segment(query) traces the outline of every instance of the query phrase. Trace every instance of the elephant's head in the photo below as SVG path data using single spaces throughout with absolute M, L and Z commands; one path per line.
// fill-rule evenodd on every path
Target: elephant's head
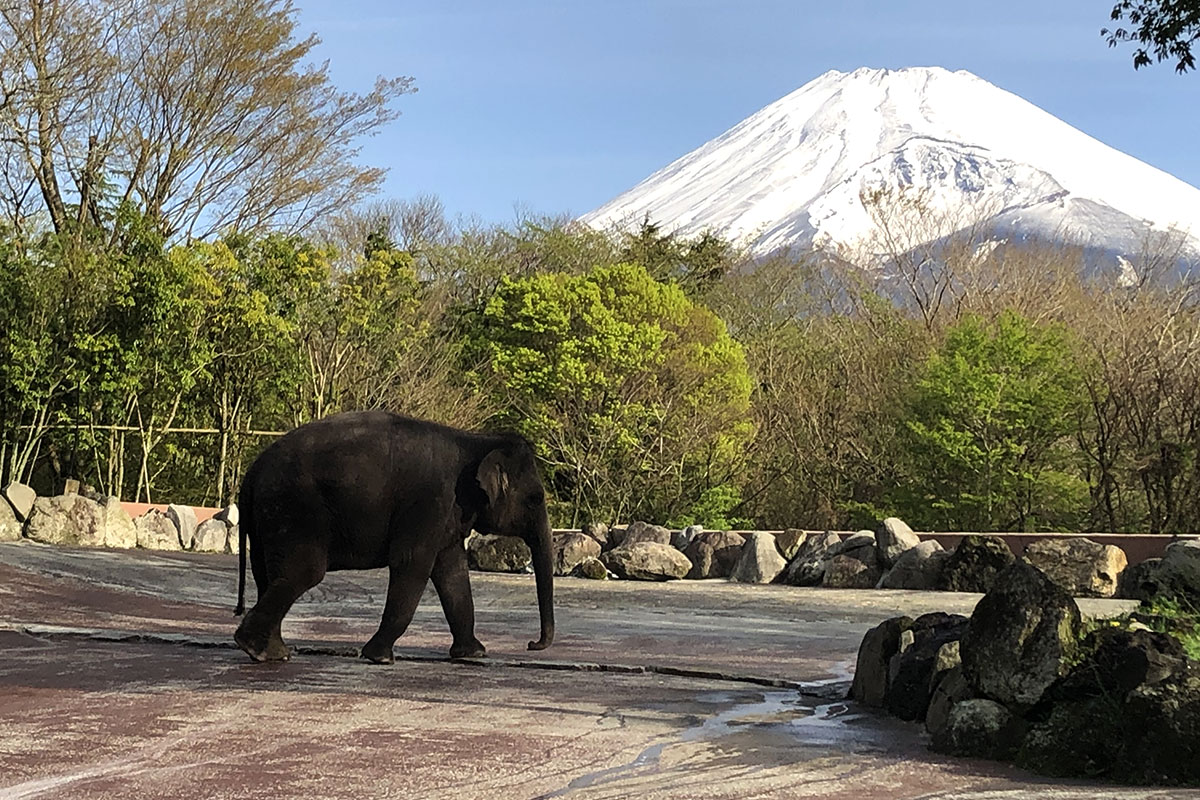
M 528 644 L 530 650 L 543 650 L 551 644 L 554 634 L 552 544 L 544 490 L 531 446 L 522 439 L 515 437 L 511 441 L 485 454 L 477 469 L 476 478 L 486 497 L 485 507 L 478 513 L 475 527 L 483 533 L 520 536 L 530 547 L 536 580 L 541 629 L 540 640 Z

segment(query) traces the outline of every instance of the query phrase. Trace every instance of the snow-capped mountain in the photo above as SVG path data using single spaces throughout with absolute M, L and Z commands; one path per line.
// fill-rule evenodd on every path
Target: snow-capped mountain
M 1200 253 L 1200 190 L 1090 137 L 1030 103 L 967 72 L 939 68 L 863 69 L 848 73 L 830 71 L 765 108 L 580 219 L 595 228 L 630 229 L 648 218 L 666 230 L 692 236 L 708 229 L 761 255 L 787 247 L 853 247 L 878 240 L 878 227 L 861 198 L 879 187 L 920 195 L 928 217 L 928 240 L 945 237 L 954 220 L 988 229 L 996 239 L 1035 237 L 1069 241 L 1113 254 L 1137 254 L 1152 235 L 1175 227 Z

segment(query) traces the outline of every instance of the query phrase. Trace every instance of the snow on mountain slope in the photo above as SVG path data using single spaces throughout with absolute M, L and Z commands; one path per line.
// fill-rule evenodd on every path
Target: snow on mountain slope
M 1090 137 L 1026 101 L 965 71 L 951 72 L 937 67 L 826 73 L 657 172 L 580 220 L 594 227 L 629 229 L 648 217 L 666 230 L 692 235 L 708 229 L 761 255 L 790 245 L 850 246 L 870 236 L 874 225 L 859 196 L 875 187 L 917 187 L 933 210 L 947 215 L 972 210 L 1012 236 L 1064 236 L 1078 243 L 1114 252 L 1135 252 L 1148 233 L 1175 228 L 1190 234 L 1192 246 L 1200 247 L 1200 190 Z

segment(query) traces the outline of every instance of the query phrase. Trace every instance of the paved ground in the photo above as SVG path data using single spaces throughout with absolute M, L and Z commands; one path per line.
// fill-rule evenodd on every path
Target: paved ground
M 940 758 L 928 752 L 920 728 L 866 713 L 841 701 L 861 634 L 888 615 L 943 610 L 970 613 L 975 595 L 809 590 L 694 581 L 657 585 L 560 579 L 556 585 L 559 638 L 550 650 L 533 655 L 522 648 L 538 629 L 532 577 L 474 574 L 479 632 L 492 657 L 477 664 L 445 661 L 450 638 L 436 600 L 428 594 L 391 667 L 372 666 L 351 656 L 374 630 L 385 584 L 383 573 L 335 573 L 296 606 L 283 631 L 300 652 L 289 664 L 255 665 L 231 645 L 237 559 L 225 556 L 67 550 L 22 543 L 0 546 L 0 798 L 268 798 L 293 797 L 580 798 L 1198 798 L 1200 792 L 1115 789 L 1042 780 L 1000 764 Z M 1112 610 L 1113 603 L 1094 603 L 1088 611 Z

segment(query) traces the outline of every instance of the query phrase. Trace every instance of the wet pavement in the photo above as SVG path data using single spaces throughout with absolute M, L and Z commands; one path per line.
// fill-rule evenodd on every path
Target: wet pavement
M 428 592 L 390 667 L 371 665 L 353 656 L 377 624 L 386 583 L 384 572 L 334 573 L 296 605 L 283 630 L 298 652 L 288 664 L 253 664 L 231 644 L 238 560 L 228 556 L 60 549 L 19 542 L 0 545 L 0 798 L 325 798 L 752 798 L 1200 798 L 1200 791 L 1113 788 L 1045 780 L 1002 764 L 945 758 L 929 753 L 921 727 L 872 714 L 842 701 L 861 635 L 887 616 L 940 610 L 969 613 L 978 595 L 746 586 L 716 581 L 656 584 L 559 579 L 556 583 L 558 637 L 552 649 L 534 654 L 523 649 L 538 630 L 533 577 L 472 574 L 480 639 L 489 647 L 489 659 L 455 664 L 445 658 L 451 640 L 435 596 Z M 1111 614 L 1120 603 L 1093 600 L 1084 611 Z

